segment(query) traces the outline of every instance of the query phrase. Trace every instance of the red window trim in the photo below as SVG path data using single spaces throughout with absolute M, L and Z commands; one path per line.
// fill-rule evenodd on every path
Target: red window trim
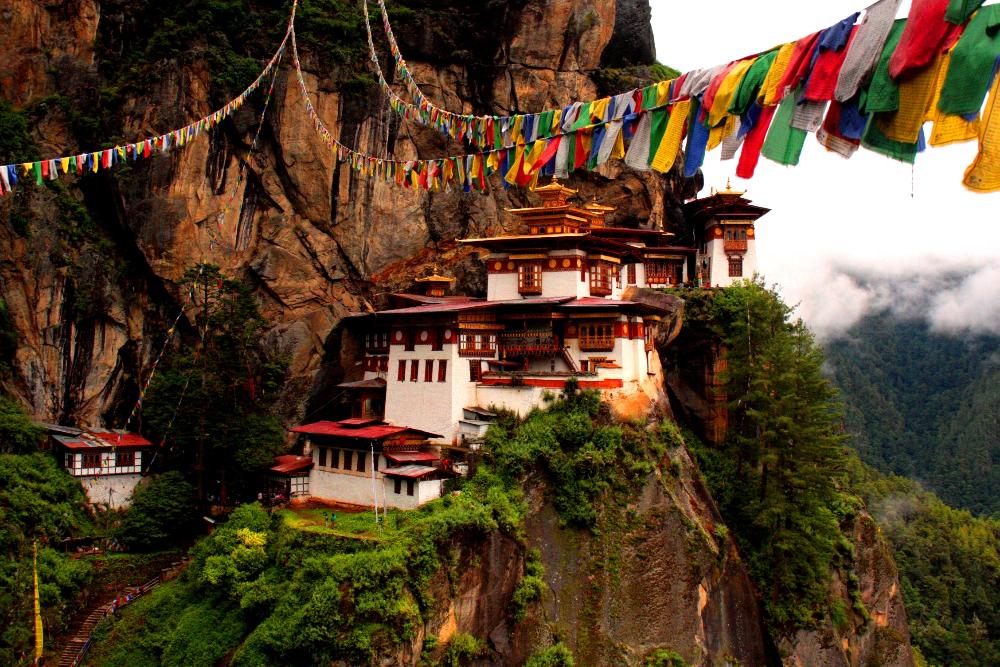
M 438 382 L 445 382 L 447 375 L 447 360 L 438 360 Z
M 433 382 L 433 376 L 434 360 L 430 359 L 424 361 L 424 382 Z
M 406 360 L 398 360 L 398 370 L 397 381 L 401 382 L 405 381 L 406 377 Z
M 410 382 L 417 382 L 419 377 L 419 367 L 420 361 L 416 359 L 411 360 L 410 371 Z

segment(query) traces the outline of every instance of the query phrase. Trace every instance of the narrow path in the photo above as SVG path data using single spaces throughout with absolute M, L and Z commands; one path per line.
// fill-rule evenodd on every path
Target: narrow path
M 174 563 L 160 575 L 137 587 L 129 587 L 112 601 L 99 606 L 92 610 L 86 617 L 74 634 L 67 642 L 57 663 L 57 667 L 78 667 L 83 661 L 92 644 L 94 631 L 101 620 L 145 594 L 163 582 L 175 578 L 184 568 L 187 564 L 187 560 L 182 560 Z

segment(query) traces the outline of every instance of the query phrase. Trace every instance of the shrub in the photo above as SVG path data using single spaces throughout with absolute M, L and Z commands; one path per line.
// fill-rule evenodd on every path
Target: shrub
M 136 488 L 130 506 L 125 512 L 118 534 L 119 539 L 130 548 L 139 551 L 148 551 L 166 548 L 192 529 L 195 517 L 194 489 L 179 472 L 168 472 L 150 479 L 148 483 Z

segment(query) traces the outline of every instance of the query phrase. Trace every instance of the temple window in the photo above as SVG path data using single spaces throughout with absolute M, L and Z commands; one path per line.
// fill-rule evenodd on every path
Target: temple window
M 389 350 L 389 336 L 388 332 L 370 332 L 365 335 L 365 353 L 371 355 L 384 354 L 388 354 Z
M 116 453 L 116 466 L 123 467 L 130 467 L 135 466 L 135 452 L 130 452 L 120 451 Z
M 743 273 L 743 256 L 730 256 L 728 259 L 729 273 L 729 277 L 742 277 Z
M 101 454 L 98 452 L 87 452 L 82 454 L 82 468 L 102 468 L 101 459 Z
M 526 263 L 518 265 L 518 285 L 519 293 L 524 294 L 540 294 L 542 291 L 542 268 L 540 264 L 536 263 Z
M 612 286 L 612 269 L 611 265 L 605 262 L 598 261 L 590 265 L 590 291 L 592 295 L 606 296 L 611 294 Z
M 478 333 L 470 332 L 463 332 L 460 336 L 460 343 L 459 352 L 461 356 L 485 356 L 490 357 L 494 356 L 497 346 L 497 337 L 495 333 L 487 332 Z
M 438 382 L 445 382 L 447 374 L 447 360 L 438 360 Z

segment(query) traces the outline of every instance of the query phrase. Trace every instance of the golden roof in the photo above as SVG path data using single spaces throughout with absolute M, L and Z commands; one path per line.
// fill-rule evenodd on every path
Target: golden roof
M 553 177 L 548 185 L 532 187 L 532 192 L 543 194 L 548 193 L 557 193 L 569 195 L 575 195 L 578 191 L 567 187 L 558 182 L 557 178 Z
M 743 196 L 746 192 L 746 190 L 740 191 L 732 189 L 731 183 L 731 179 L 727 178 L 726 190 L 715 191 L 713 194 Z
M 604 215 L 613 212 L 617 209 L 614 207 L 604 205 L 597 202 L 595 197 L 592 201 L 584 205 L 583 208 L 589 212 L 600 215 Z
M 455 282 L 456 278 L 440 275 L 435 272 L 430 275 L 416 279 L 416 282 Z

